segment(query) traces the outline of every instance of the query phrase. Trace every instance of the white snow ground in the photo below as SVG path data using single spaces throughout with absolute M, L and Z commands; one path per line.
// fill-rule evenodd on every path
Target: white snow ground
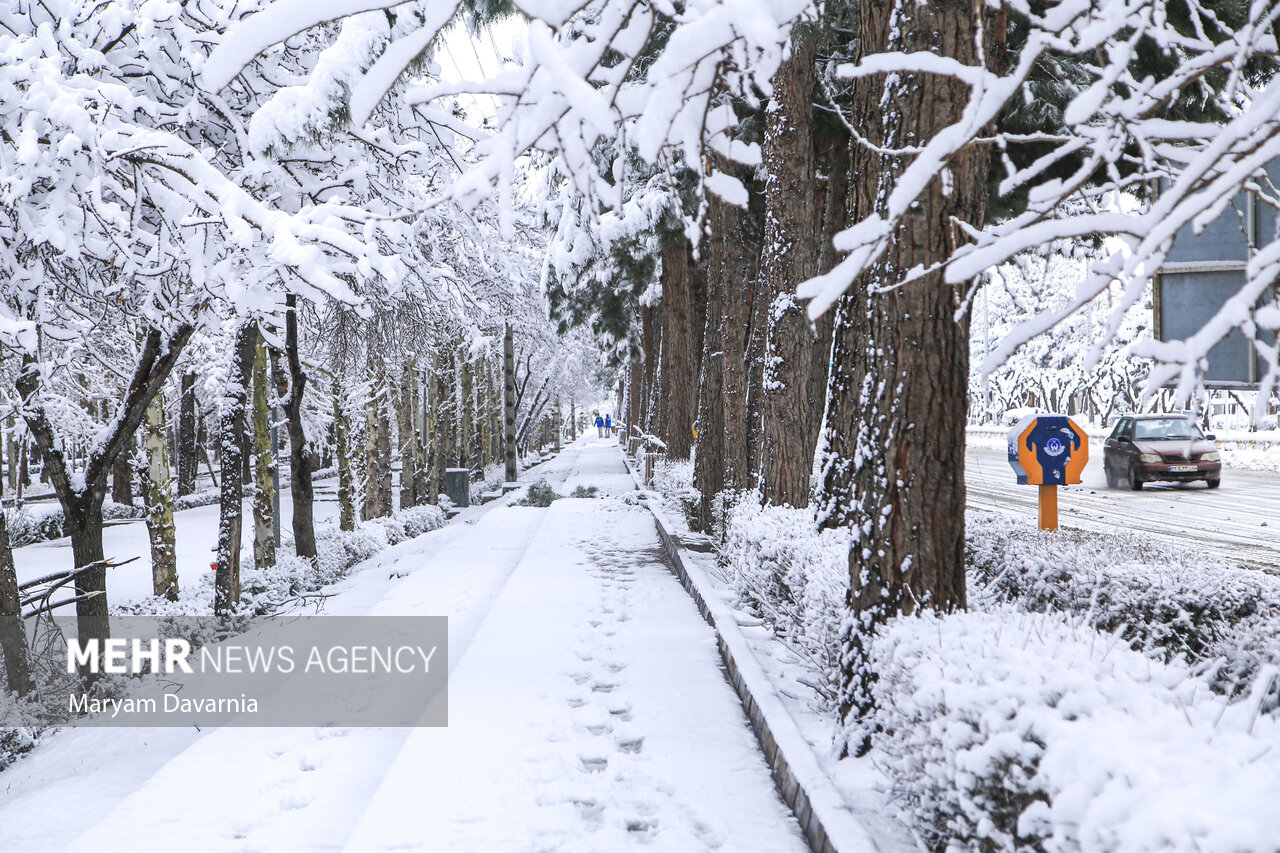
M 0 775 L 0 849 L 6 853 L 212 851 L 614 851 L 642 844 L 664 851 L 721 850 L 778 853 L 805 850 L 797 824 L 779 799 L 737 699 L 722 675 L 712 633 L 661 560 L 649 512 L 615 498 L 633 488 L 613 441 L 587 437 L 526 477 L 546 477 L 562 494 L 581 484 L 598 486 L 602 499 L 566 499 L 540 509 L 496 505 L 468 510 L 453 524 L 380 553 L 332 589 L 327 612 L 450 616 L 450 726 L 437 729 L 65 729 L 41 744 L 35 753 Z

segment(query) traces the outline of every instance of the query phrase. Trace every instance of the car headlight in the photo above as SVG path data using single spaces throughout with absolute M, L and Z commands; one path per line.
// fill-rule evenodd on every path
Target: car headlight
M 1220 453 L 1217 451 L 1212 451 L 1203 454 L 1200 459 L 1203 461 L 1220 461 Z
M 1161 461 L 1161 457 L 1159 455 L 1150 453 L 1144 453 L 1139 455 L 1139 461 L 1146 463 L 1157 463 Z

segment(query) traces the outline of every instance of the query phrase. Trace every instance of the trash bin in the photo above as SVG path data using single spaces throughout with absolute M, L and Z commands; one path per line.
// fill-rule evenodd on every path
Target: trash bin
M 447 468 L 445 472 L 445 486 L 446 494 L 456 507 L 468 507 L 470 503 L 470 470 L 466 468 Z

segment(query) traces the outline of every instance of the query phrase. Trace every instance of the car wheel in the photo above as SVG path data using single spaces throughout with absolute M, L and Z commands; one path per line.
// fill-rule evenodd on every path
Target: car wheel
M 1130 489 L 1135 491 L 1143 489 L 1143 482 L 1139 477 L 1134 466 L 1131 465 L 1128 470 L 1127 475 L 1127 481 Z
M 1104 471 L 1107 487 L 1111 489 L 1117 488 L 1119 484 L 1119 480 L 1111 468 L 1104 465 Z
M 1210 489 L 1217 489 L 1220 485 L 1220 477 L 1218 478 L 1207 478 L 1205 482 L 1206 482 L 1206 486 Z

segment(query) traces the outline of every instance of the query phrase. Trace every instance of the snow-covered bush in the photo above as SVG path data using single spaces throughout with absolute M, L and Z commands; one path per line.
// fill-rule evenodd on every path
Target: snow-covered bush
M 19 547 L 60 538 L 66 535 L 63 514 L 57 503 L 39 503 L 5 510 L 6 518 L 12 547 Z M 104 520 L 132 519 L 145 517 L 145 511 L 142 507 L 118 504 L 108 500 L 104 502 L 102 510 Z
M 12 547 L 21 547 L 38 542 L 59 538 L 63 535 L 64 520 L 61 510 L 55 506 L 37 505 L 4 510 Z
M 528 487 L 525 497 L 513 503 L 517 506 L 545 508 L 561 497 L 545 479 L 540 479 Z
M 25 755 L 33 750 L 42 732 L 41 728 L 25 726 L 0 727 L 0 773 Z M 0 705 L 10 700 L 6 697 L 0 697 Z M 0 719 L 5 719 L 5 712 L 0 709 Z
M 317 558 L 315 564 L 291 554 L 281 554 L 275 566 L 262 570 L 253 565 L 251 555 L 246 554 L 241 574 L 241 605 L 236 615 L 219 621 L 211 616 L 213 593 L 211 572 L 203 575 L 198 589 L 185 590 L 177 603 L 153 597 L 116 609 L 120 614 L 156 618 L 161 636 L 180 637 L 197 646 L 243 631 L 252 617 L 273 613 L 284 604 L 342 579 L 358 564 L 395 544 L 442 527 L 447 519 L 438 506 L 411 507 L 392 516 L 359 524 L 355 531 L 344 531 L 333 525 L 319 526 L 316 532 Z
M 812 662 L 815 673 L 825 678 L 838 669 L 841 626 L 848 583 L 848 551 L 850 538 L 848 529 L 818 530 L 810 510 L 775 506 L 761 507 L 754 493 L 744 492 L 731 502 L 721 554 L 727 566 L 729 580 L 745 605 L 768 622 L 777 635 Z
M 694 485 L 694 477 L 695 463 L 693 458 L 685 460 L 673 460 L 663 458 L 655 460 L 651 484 L 652 488 L 662 493 L 678 506 L 691 528 L 697 529 L 699 525 L 699 514 L 700 494 Z
M 446 521 L 445 513 L 437 506 L 423 505 L 406 509 L 396 513 L 395 519 L 403 525 L 404 535 L 408 538 L 413 538 L 442 527 Z
M 189 494 L 174 498 L 174 511 L 180 511 L 205 506 L 214 505 L 220 503 L 220 489 L 213 487 L 193 492 Z
M 57 503 L 39 503 L 5 510 L 12 548 L 60 538 L 66 535 L 63 514 Z M 121 504 L 108 500 L 103 503 L 102 512 L 104 520 L 136 519 L 145 517 L 145 509 L 140 506 Z
M 1118 632 L 1135 647 L 1165 658 L 1175 655 L 1212 671 L 1214 688 L 1233 695 L 1244 689 L 1262 664 L 1280 662 L 1280 579 L 1255 571 L 1230 567 L 1143 537 L 1060 530 L 1050 533 L 1026 529 L 997 514 L 970 513 L 967 526 L 967 551 L 972 605 L 981 607 L 986 602 L 1010 602 L 1025 610 L 1075 613 L 1102 632 Z
M 1121 637 L 1100 634 L 1077 617 L 1055 613 L 1029 614 L 1006 605 L 991 611 L 900 618 L 889 624 L 872 647 L 877 669 L 877 747 L 900 804 L 932 849 L 942 851 L 1271 851 L 1280 837 L 1280 811 L 1273 806 L 1280 791 L 1280 763 L 1259 758 L 1280 748 L 1280 719 L 1255 716 L 1262 691 L 1234 705 L 1212 691 L 1180 659 L 1164 664 L 1131 649 Z

